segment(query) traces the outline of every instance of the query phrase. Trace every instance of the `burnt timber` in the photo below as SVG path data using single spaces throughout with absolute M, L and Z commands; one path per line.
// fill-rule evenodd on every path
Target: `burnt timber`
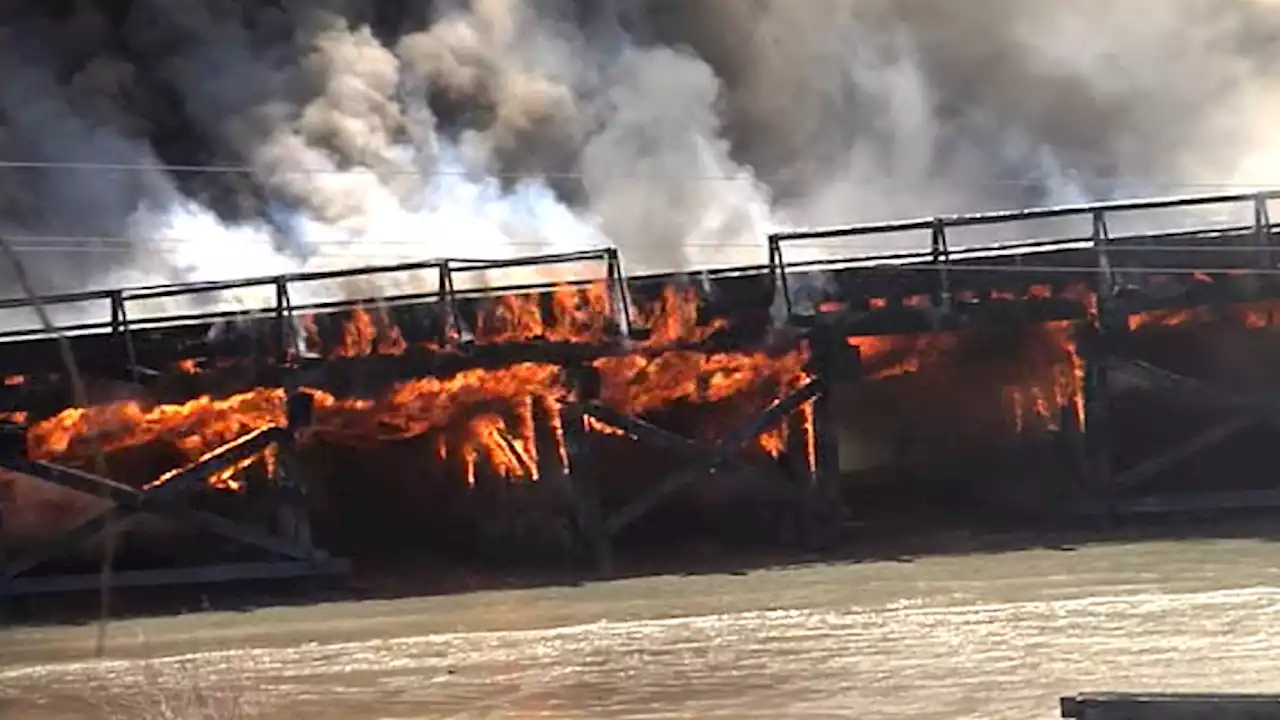
M 123 532 L 144 513 L 197 529 L 218 544 L 236 546 L 243 551 L 233 560 L 110 573 L 110 584 L 113 588 L 212 584 L 249 580 L 342 576 L 349 571 L 349 563 L 313 546 L 303 485 L 291 460 L 296 432 L 306 426 L 309 396 L 299 395 L 290 401 L 289 422 L 284 426 L 268 426 L 249 433 L 168 477 L 162 483 L 138 489 L 94 473 L 29 459 L 23 442 L 6 442 L 0 450 L 0 468 L 78 493 L 104 499 L 108 507 L 20 555 L 7 554 L 0 534 L 0 611 L 10 598 L 54 593 L 83 592 L 100 588 L 105 579 L 99 573 L 41 575 L 32 571 L 105 534 Z M 193 498 L 210 476 L 274 446 L 281 458 L 260 496 L 269 505 L 270 519 L 265 523 L 249 523 L 200 508 Z M 10 424 L 5 435 L 14 437 Z
M 575 377 L 573 399 L 562 407 L 568 458 L 543 476 L 561 478 L 576 554 L 607 570 L 613 538 L 677 491 L 727 467 L 754 475 L 737 454 L 741 447 L 806 403 L 816 406 L 815 463 L 799 472 L 772 472 L 772 487 L 801 515 L 806 537 L 829 538 L 841 521 L 831 477 L 837 472 L 827 406 L 831 384 L 857 382 L 861 364 L 845 338 L 1064 321 L 1073 322 L 1085 361 L 1085 416 L 1077 465 L 1089 498 L 1074 508 L 1080 515 L 1105 517 L 1186 506 L 1154 496 L 1120 498 L 1123 489 L 1142 486 L 1167 467 L 1249 425 L 1278 418 L 1268 403 L 1248 402 L 1207 387 L 1185 392 L 1195 381 L 1127 358 L 1126 318 L 1133 313 L 1280 299 L 1280 275 L 1269 208 L 1280 192 L 1209 195 L 1081 205 L 775 233 L 767 237 L 767 264 L 678 274 L 627 276 L 617 250 L 607 249 L 498 261 L 454 259 L 226 282 L 119 289 L 42 298 L 47 307 L 75 308 L 76 320 L 61 324 L 86 372 L 147 385 L 180 361 L 194 360 L 242 377 L 247 366 L 255 383 L 296 388 L 321 377 L 374 374 L 386 381 L 527 361 L 559 364 Z M 600 405 L 588 362 L 602 356 L 671 350 L 648 345 L 637 307 L 673 284 L 699 288 L 704 316 L 730 318 L 728 327 L 692 348 L 707 352 L 811 345 L 810 380 L 743 422 L 716 446 L 705 445 Z M 1152 389 L 1236 410 L 1240 417 L 1205 431 L 1197 440 L 1117 472 L 1108 423 L 1113 377 L 1127 374 Z M 498 296 L 525 295 L 546 306 L 557 287 L 603 282 L 608 299 L 603 332 L 590 343 L 531 338 L 517 342 L 488 342 L 476 333 L 479 318 Z M 621 507 L 603 507 L 596 484 L 589 418 L 612 426 L 633 442 L 673 452 L 689 462 Z M 357 308 L 376 308 L 401 330 L 410 349 L 402 355 L 320 359 L 300 353 L 300 320 L 305 314 L 330 334 Z M 60 365 L 54 340 L 37 327 L 11 327 L 0 334 L 0 373 L 45 375 Z M 60 483 L 68 473 L 11 456 L 1 462 L 10 470 Z M 112 499 L 128 510 L 168 514 L 188 512 L 126 493 Z M 1224 507 L 1275 503 L 1274 493 L 1212 499 Z M 1173 211 L 1191 215 L 1171 229 L 1161 229 L 1143 214 Z M 913 239 L 917 249 L 875 254 L 853 252 L 850 245 L 903 246 Z M 26 313 L 31 301 L 0 300 L 0 315 Z M 213 532 L 271 550 L 262 538 L 225 529 Z M 25 591 L 13 569 L 1 575 L 12 593 Z M 341 288 L 342 297 L 303 289 L 326 284 Z M 521 282 L 520 275 L 563 277 L 560 282 Z M 374 287 L 406 287 L 413 291 L 374 293 Z M 25 571 L 31 561 L 10 561 L 10 567 Z M 204 314 L 189 310 L 202 301 L 211 308 Z M 289 443 L 286 429 L 266 431 Z M 176 300 L 185 303 L 180 313 L 165 307 Z M 168 582 L 149 575 L 137 582 Z M 111 482 L 98 477 L 95 492 Z M 67 583 L 48 579 L 50 589 Z

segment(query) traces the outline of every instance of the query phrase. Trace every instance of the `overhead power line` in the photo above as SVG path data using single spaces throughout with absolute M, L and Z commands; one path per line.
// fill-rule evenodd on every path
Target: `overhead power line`
M 302 168 L 272 171 L 276 175 L 386 175 L 428 178 L 451 177 L 508 180 L 606 179 L 647 181 L 676 180 L 716 182 L 767 182 L 778 179 L 770 175 L 754 173 L 747 169 L 731 173 L 584 173 L 580 171 L 552 171 L 535 173 L 496 171 L 476 171 L 447 168 L 420 169 L 401 166 L 376 168 Z M 176 174 L 219 174 L 252 175 L 260 172 L 249 165 L 225 164 L 111 163 L 84 161 L 42 161 L 0 160 L 0 169 L 23 170 L 79 170 L 109 172 L 160 172 Z M 1237 188 L 1243 190 L 1280 187 L 1280 181 L 1262 184 L 1225 181 L 1154 180 L 1149 178 L 1103 177 L 1102 182 L 1148 188 L 1190 189 Z M 965 181 L 965 186 L 971 188 L 994 187 L 1042 187 L 1047 184 L 1043 180 L 1021 179 Z M 915 187 L 921 184 L 917 181 L 887 181 L 875 183 L 875 187 Z

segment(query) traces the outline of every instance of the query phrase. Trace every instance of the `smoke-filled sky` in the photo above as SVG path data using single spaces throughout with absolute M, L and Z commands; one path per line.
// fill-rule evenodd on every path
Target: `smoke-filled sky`
M 1280 97 L 1280 7 L 1271 0 L 540 0 L 24 0 L 0 9 L 0 162 L 0 230 L 13 237 L 45 292 L 125 282 L 176 281 L 429 257 L 500 256 L 617 244 L 633 272 L 763 260 L 763 231 L 775 224 L 821 224 L 1279 182 L 1280 134 L 1271 130 Z M 202 172 L 190 168 L 213 165 L 244 171 Z

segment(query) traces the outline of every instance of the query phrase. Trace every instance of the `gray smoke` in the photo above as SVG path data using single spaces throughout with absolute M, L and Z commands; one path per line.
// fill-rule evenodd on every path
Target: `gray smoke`
M 514 255 L 615 243 L 634 272 L 764 260 L 762 234 L 770 225 L 834 223 L 1272 183 L 1278 147 L 1269 120 L 1280 96 L 1280 8 L 1269 0 L 1145 0 L 1032 3 L 1019 0 L 446 0 L 391 3 L 203 0 L 141 0 L 134 2 L 14 3 L 0 15 L 0 160 L 106 165 L 235 166 L 244 172 L 0 168 L 0 230 L 29 239 L 18 243 L 47 291 L 142 278 L 161 281 L 437 256 Z M 111 241 L 35 240 L 37 236 L 111 237 Z

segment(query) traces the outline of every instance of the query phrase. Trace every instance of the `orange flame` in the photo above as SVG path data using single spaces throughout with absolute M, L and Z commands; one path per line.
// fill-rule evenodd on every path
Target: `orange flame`
M 431 377 L 399 382 L 376 398 L 339 398 L 320 390 L 311 390 L 317 412 L 309 436 L 353 446 L 423 436 L 436 430 L 434 452 L 441 460 L 456 456 L 465 468 L 468 481 L 473 483 L 482 467 L 501 478 L 538 480 L 540 472 L 534 417 L 538 404 L 545 409 L 562 463 L 568 464 L 558 406 L 570 394 L 561 367 L 544 363 L 520 363 L 497 369 L 471 369 L 446 377 Z M 774 397 L 801 385 L 807 352 L 801 348 L 780 357 L 761 352 L 711 354 L 687 350 L 662 352 L 663 346 L 704 339 L 724 326 L 723 319 L 700 323 L 697 297 L 691 289 L 666 288 L 651 307 L 638 308 L 636 315 L 650 330 L 646 352 L 596 360 L 602 383 L 602 400 L 627 413 L 645 414 L 679 404 L 715 404 L 750 390 Z M 256 388 L 226 397 L 202 396 L 181 404 L 146 405 L 134 399 L 64 411 L 37 423 L 27 433 L 28 448 L 33 458 L 84 466 L 98 447 L 107 453 L 154 442 L 180 450 L 191 467 L 253 431 L 285 423 L 285 392 L 279 388 Z M 542 301 L 529 295 L 499 298 L 477 327 L 477 339 L 488 342 L 529 340 L 586 341 L 604 338 L 609 300 L 603 284 L 556 290 L 542 312 Z M 347 358 L 404 352 L 406 341 L 384 311 L 375 316 L 358 306 L 344 325 L 341 340 L 328 354 Z M 214 486 L 239 490 L 241 471 L 262 459 L 270 467 L 272 456 L 247 459 L 209 479 Z M 305 316 L 301 323 L 309 342 L 315 342 L 314 322 Z M 182 470 L 172 470 L 153 482 L 165 482 Z
M 464 464 L 469 482 L 486 473 L 509 480 L 538 480 L 542 455 L 554 449 L 539 446 L 534 417 L 546 417 L 562 464 L 568 461 L 558 409 L 571 392 L 560 367 L 544 363 L 520 363 L 497 369 L 477 369 L 397 383 L 375 398 L 339 398 L 317 389 L 314 437 L 355 446 L 430 435 L 430 454 Z M 805 382 L 806 347 L 780 355 L 759 352 L 710 353 L 673 347 L 703 340 L 725 327 L 724 319 L 703 320 L 694 290 L 667 286 L 651 306 L 636 308 L 637 325 L 650 329 L 640 352 L 594 360 L 601 377 L 601 401 L 626 414 L 646 415 L 680 405 L 716 404 L 738 397 L 760 397 L 764 404 Z M 98 447 L 108 453 L 153 442 L 173 447 L 192 465 L 256 429 L 285 423 L 283 389 L 257 388 L 224 397 L 203 396 L 180 404 L 145 405 L 136 399 L 66 410 L 33 424 L 27 433 L 31 457 L 84 466 Z M 605 338 L 611 304 L 604 283 L 558 289 L 548 297 L 516 296 L 497 298 L 476 325 L 477 342 L 592 342 Z M 1011 380 L 1005 395 L 1007 418 L 1018 432 L 1057 428 L 1065 417 L 1084 424 L 1083 369 L 1070 322 L 1056 322 L 1043 328 L 1057 349 Z M 914 372 L 957 345 L 958 334 L 942 333 L 929 336 L 853 337 L 847 342 L 859 349 L 868 378 L 887 378 Z M 386 313 L 356 308 L 346 320 L 339 342 L 324 352 L 311 317 L 300 319 L 309 346 L 329 355 L 355 357 L 404 353 L 408 343 Z M 777 456 L 800 440 L 787 435 L 801 430 L 810 468 L 815 466 L 814 404 L 808 402 L 797 411 L 798 422 L 782 422 L 756 439 L 759 450 Z M 1131 328 L 1178 325 L 1210 317 L 1204 310 L 1136 314 L 1128 320 Z M 1230 310 L 1246 328 L 1272 327 L 1280 302 L 1243 305 Z M 238 489 L 245 467 L 263 461 L 270 472 L 272 455 L 252 459 L 211 479 L 219 488 Z M 1085 303 L 1096 315 L 1096 298 L 1083 285 L 1063 291 Z M 1037 285 L 1026 289 L 1027 297 L 1049 297 L 1054 288 Z M 588 417 L 589 428 L 607 434 L 626 434 Z M 928 300 L 922 296 L 902 301 L 909 306 Z M 158 483 L 180 471 L 171 471 L 157 478 Z

